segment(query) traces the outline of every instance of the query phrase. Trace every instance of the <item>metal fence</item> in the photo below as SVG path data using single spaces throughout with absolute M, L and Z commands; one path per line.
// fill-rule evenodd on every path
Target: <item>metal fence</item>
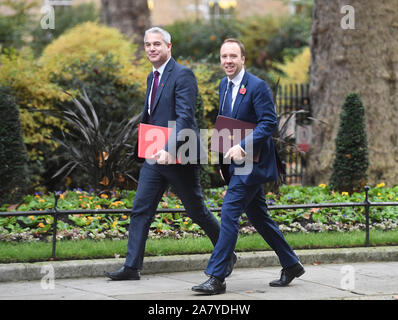
M 291 135 L 292 142 L 296 142 L 297 132 L 297 127 L 311 124 L 307 117 L 311 116 L 311 107 L 309 95 L 309 84 L 296 84 L 294 85 L 290 85 L 280 86 L 278 92 L 276 100 L 276 110 L 279 115 L 301 110 L 308 111 L 304 114 L 298 114 L 292 118 L 290 122 L 289 122 L 287 135 Z M 301 184 L 303 180 L 303 176 L 305 172 L 306 162 L 306 154 L 297 150 L 291 149 L 284 160 L 286 164 L 286 184 Z M 283 117 L 280 121 L 284 121 Z
M 73 214 L 127 214 L 131 213 L 131 209 L 114 209 L 92 210 L 58 210 L 57 207 L 59 195 L 54 193 L 55 201 L 54 208 L 47 211 L 28 211 L 0 212 L 0 217 L 19 216 L 31 216 L 52 215 L 54 218 L 52 228 L 52 251 L 51 260 L 56 260 L 56 246 L 57 240 L 56 238 L 58 217 Z M 365 202 L 326 203 L 317 204 L 317 203 L 293 205 L 269 205 L 267 210 L 293 210 L 298 209 L 321 208 L 346 207 L 364 207 L 365 211 L 365 235 L 366 233 L 364 244 L 367 248 L 370 244 L 369 240 L 370 228 L 369 220 L 370 218 L 370 207 L 389 206 L 398 206 L 398 202 L 370 202 L 368 194 L 370 187 L 366 186 L 364 191 L 365 193 Z M 156 213 L 166 213 L 185 212 L 185 209 L 169 209 L 165 208 L 163 209 L 158 209 Z M 212 212 L 220 212 L 222 208 L 211 209 Z

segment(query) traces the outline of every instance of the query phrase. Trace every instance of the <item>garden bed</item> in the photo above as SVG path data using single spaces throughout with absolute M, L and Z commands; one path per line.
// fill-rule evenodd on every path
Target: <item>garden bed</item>
M 76 189 L 71 191 L 58 192 L 60 197 L 57 206 L 58 210 L 88 210 L 88 214 L 78 213 L 60 217 L 57 224 L 57 239 L 68 239 L 72 240 L 85 239 L 124 239 L 128 238 L 129 210 L 133 203 L 135 191 L 110 192 L 107 194 L 97 195 L 92 192 Z M 288 210 L 269 210 L 269 214 L 279 225 L 282 232 L 316 232 L 365 230 L 365 224 L 364 207 L 324 208 L 315 208 Z M 364 202 L 365 193 L 337 193 L 330 190 L 328 186 L 322 184 L 316 187 L 290 186 L 285 185 L 280 188 L 280 194 L 267 193 L 266 198 L 268 205 L 317 204 L 323 203 Z M 51 240 L 53 216 L 49 215 L 9 216 L 0 218 L 0 241 L 15 241 L 24 240 L 28 241 Z M 153 239 L 167 237 L 173 238 L 198 237 L 203 235 L 203 231 L 186 216 L 184 212 L 157 213 L 150 227 L 149 237 Z M 53 194 L 38 194 L 26 196 L 19 205 L 1 205 L 0 211 L 46 211 L 54 209 L 55 198 Z M 398 206 L 372 207 L 370 213 L 370 228 L 378 230 L 393 230 L 398 228 Z M 370 202 L 398 201 L 398 186 L 391 188 L 387 188 L 381 183 L 369 191 L 369 198 Z M 205 202 L 209 209 L 216 209 L 221 207 L 226 188 L 204 190 Z M 157 209 L 183 209 L 182 202 L 170 191 L 165 193 Z M 253 234 L 256 230 L 250 225 L 245 214 L 241 218 L 240 234 Z M 101 213 L 94 211 L 101 209 L 125 209 L 126 213 L 112 214 Z M 212 212 L 220 220 L 220 213 L 218 209 Z

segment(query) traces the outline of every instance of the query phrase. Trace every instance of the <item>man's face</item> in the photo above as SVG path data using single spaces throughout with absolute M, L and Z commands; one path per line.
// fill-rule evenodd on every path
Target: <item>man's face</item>
M 146 37 L 144 44 L 147 57 L 152 64 L 157 69 L 169 59 L 171 55 L 171 44 L 166 44 L 162 37 L 161 33 L 149 33 Z
M 232 80 L 241 71 L 245 61 L 245 57 L 241 55 L 241 51 L 239 45 L 233 42 L 227 42 L 222 45 L 220 51 L 220 56 L 221 66 L 224 70 L 227 76 Z

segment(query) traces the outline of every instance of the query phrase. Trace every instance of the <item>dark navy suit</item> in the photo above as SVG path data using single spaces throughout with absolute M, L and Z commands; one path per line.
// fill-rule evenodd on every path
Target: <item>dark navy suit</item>
M 236 97 L 232 113 L 233 118 L 257 124 L 252 134 L 246 137 L 240 144 L 245 151 L 249 153 L 261 151 L 259 162 L 254 162 L 251 171 L 246 174 L 238 174 L 237 168 L 244 166 L 233 163 L 229 166 L 230 179 L 227 192 L 223 201 L 221 217 L 221 229 L 219 239 L 212 254 L 206 269 L 206 274 L 211 275 L 223 281 L 227 270 L 229 258 L 235 247 L 237 240 L 239 228 L 239 218 L 244 211 L 251 223 L 265 240 L 278 255 L 281 265 L 285 268 L 298 263 L 298 258 L 285 240 L 277 225 L 270 217 L 267 212 L 267 207 L 264 195 L 263 186 L 265 182 L 277 180 L 278 172 L 272 135 L 277 127 L 277 119 L 270 89 L 265 82 L 246 71 L 241 82 L 240 88 L 245 87 L 243 91 L 239 90 Z M 220 105 L 220 115 L 222 111 L 223 98 L 227 88 L 228 78 L 223 78 L 219 85 Z
M 220 229 L 218 221 L 205 206 L 200 183 L 200 168 L 197 160 L 187 164 L 172 164 L 168 165 L 150 164 L 145 161 L 140 171 L 138 186 L 132 210 L 129 229 L 128 252 L 126 258 L 125 266 L 141 270 L 144 256 L 145 246 L 151 221 L 156 212 L 157 206 L 169 184 L 173 186 L 174 190 L 181 200 L 189 217 L 204 230 L 214 245 L 217 241 Z M 186 129 L 192 129 L 196 134 L 198 149 L 200 140 L 194 115 L 194 111 L 197 93 L 197 85 L 195 77 L 191 70 L 179 64 L 172 57 L 167 64 L 161 76 L 154 103 L 151 119 L 153 125 L 167 127 L 169 121 L 175 121 L 173 132 L 165 149 L 174 155 L 176 150 L 185 142 L 182 132 Z M 149 94 L 151 89 L 153 75 L 152 71 L 147 78 L 147 86 L 146 103 L 144 108 L 141 123 L 149 123 L 148 109 Z M 198 159 L 201 154 L 193 152 L 194 156 Z

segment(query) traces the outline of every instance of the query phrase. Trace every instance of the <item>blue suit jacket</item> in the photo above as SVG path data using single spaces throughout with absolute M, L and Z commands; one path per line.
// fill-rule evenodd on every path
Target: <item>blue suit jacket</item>
M 253 147 L 253 153 L 260 148 L 260 161 L 253 163 L 253 168 L 249 174 L 239 175 L 242 182 L 248 185 L 259 184 L 277 180 L 278 176 L 278 171 L 276 161 L 275 149 L 272 137 L 273 132 L 277 129 L 277 117 L 275 111 L 272 95 L 270 89 L 264 81 L 246 71 L 245 72 L 233 107 L 232 118 L 258 124 L 252 134 L 246 137 L 240 144 L 245 151 L 249 151 L 247 147 L 251 142 Z M 220 107 L 219 114 L 221 114 L 222 101 L 227 87 L 228 79 L 226 77 L 221 80 L 219 87 Z M 245 165 L 238 165 L 232 162 L 229 169 L 231 175 L 234 174 L 234 169 Z M 244 94 L 240 93 L 242 86 L 247 90 Z
M 171 135 L 164 149 L 169 152 L 175 157 L 179 147 L 189 140 L 191 147 L 197 151 L 189 154 L 189 149 L 185 156 L 189 157 L 194 156 L 195 163 L 205 152 L 200 153 L 200 143 L 199 132 L 195 117 L 195 108 L 198 89 L 196 79 L 192 71 L 188 68 L 181 65 L 171 58 L 167 64 L 161 77 L 156 94 L 152 115 L 152 124 L 157 126 L 168 127 L 168 121 L 175 121 L 175 126 Z M 153 77 L 153 71 L 147 76 L 147 87 L 145 104 L 141 121 L 143 123 L 148 123 L 149 119 L 148 108 L 150 97 L 149 98 Z M 182 129 L 192 129 L 196 136 L 185 136 L 187 132 Z

